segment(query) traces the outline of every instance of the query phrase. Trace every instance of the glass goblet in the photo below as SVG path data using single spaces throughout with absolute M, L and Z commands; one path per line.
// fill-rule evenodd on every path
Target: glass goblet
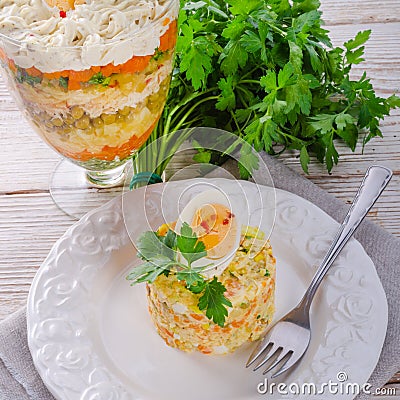
M 50 185 L 50 192 L 57 205 L 70 216 L 79 217 L 93 205 L 99 205 L 103 200 L 99 199 L 100 191 L 92 188 L 109 188 L 119 186 L 124 180 L 124 170 L 132 155 L 145 143 L 158 121 L 165 105 L 172 73 L 177 31 L 178 0 L 163 1 L 158 13 L 154 11 L 154 18 L 126 28 L 126 32 L 104 42 L 68 46 L 37 42 L 30 36 L 24 39 L 16 39 L 10 31 L 7 35 L 0 33 L 0 57 L 1 67 L 9 88 L 20 109 L 43 140 L 64 158 L 53 173 Z M 114 196 L 115 191 L 103 191 L 106 200 Z

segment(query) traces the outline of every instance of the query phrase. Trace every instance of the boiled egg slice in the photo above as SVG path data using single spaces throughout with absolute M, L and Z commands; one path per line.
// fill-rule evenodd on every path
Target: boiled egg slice
M 237 216 L 234 211 L 234 207 L 227 196 L 217 190 L 213 189 L 201 193 L 193 198 L 185 207 L 179 216 L 175 229 L 178 235 L 184 222 L 188 223 L 196 234 L 199 240 L 203 242 L 207 251 L 207 256 L 193 263 L 194 267 L 205 267 L 201 274 L 210 277 L 220 275 L 228 266 L 232 260 L 240 244 L 241 226 Z M 183 261 L 183 256 L 179 253 L 178 257 Z

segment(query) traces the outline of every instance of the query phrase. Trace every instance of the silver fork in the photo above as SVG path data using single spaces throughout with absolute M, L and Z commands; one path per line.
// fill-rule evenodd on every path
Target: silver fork
M 334 239 L 332 244 L 312 280 L 310 285 L 299 304 L 271 327 L 260 341 L 251 355 L 246 365 L 248 367 L 257 361 L 254 371 L 267 364 L 264 375 L 280 365 L 280 368 L 271 376 L 274 378 L 289 370 L 303 357 L 309 345 L 311 337 L 310 320 L 310 306 L 320 284 L 336 258 L 386 187 L 392 176 L 392 171 L 382 166 L 370 166 L 367 171 L 350 208 Z

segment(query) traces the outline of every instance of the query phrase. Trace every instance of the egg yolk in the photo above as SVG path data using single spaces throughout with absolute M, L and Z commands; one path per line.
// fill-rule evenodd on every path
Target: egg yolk
M 237 225 L 235 215 L 226 206 L 219 204 L 207 204 L 196 210 L 192 223 L 192 228 L 199 238 L 205 245 L 207 252 L 207 257 L 216 259 L 224 257 L 231 251 L 232 251 L 236 241 Z

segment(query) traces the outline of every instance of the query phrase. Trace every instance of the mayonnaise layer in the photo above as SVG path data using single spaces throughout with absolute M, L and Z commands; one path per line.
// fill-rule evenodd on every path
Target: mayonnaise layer
M 0 0 L 0 33 L 17 41 L 17 43 L 7 40 L 0 41 L 8 57 L 14 60 L 16 64 L 24 68 L 35 67 L 43 72 L 55 72 L 65 70 L 83 70 L 95 66 L 102 66 L 112 63 L 116 65 L 123 64 L 134 56 L 152 55 L 160 43 L 160 38 L 168 28 L 168 22 L 178 18 L 179 0 L 87 0 L 84 4 L 76 6 L 75 10 L 68 11 L 65 18 L 61 17 L 58 8 L 50 8 L 44 0 Z

